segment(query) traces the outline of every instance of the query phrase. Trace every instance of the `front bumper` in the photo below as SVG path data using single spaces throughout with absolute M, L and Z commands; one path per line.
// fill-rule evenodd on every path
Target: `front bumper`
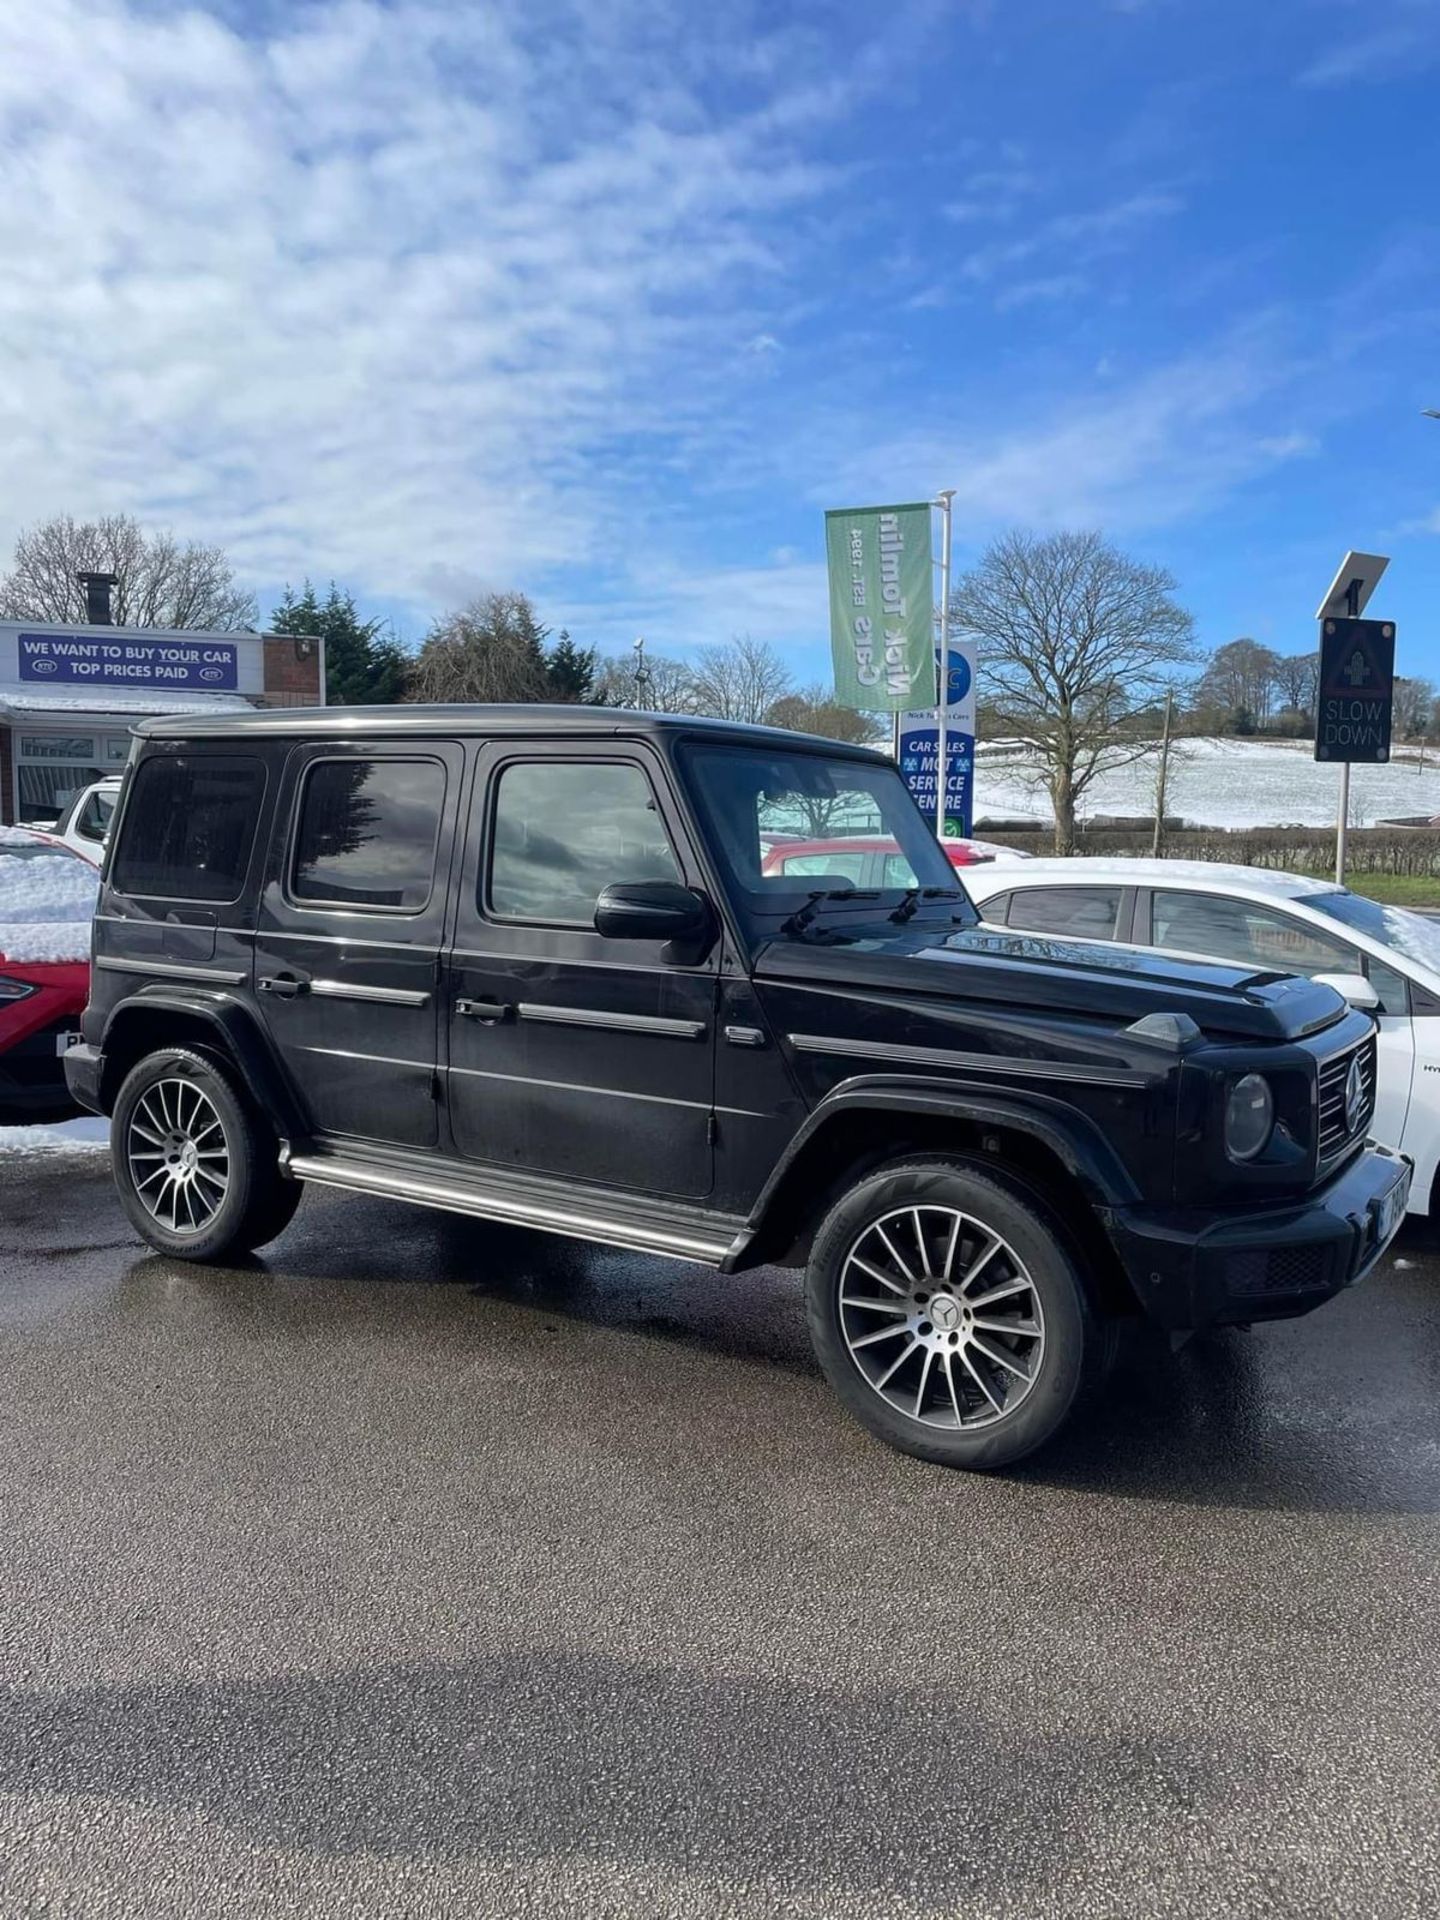
M 95 1113 L 101 1113 L 100 1085 L 103 1057 L 99 1049 L 83 1041 L 69 1048 L 63 1057 L 65 1079 L 72 1097 L 78 1104 Z
M 1399 1153 L 1371 1144 L 1328 1183 L 1300 1200 L 1231 1210 L 1114 1210 L 1106 1218 L 1108 1232 L 1145 1313 L 1158 1324 L 1175 1330 L 1294 1317 L 1308 1312 L 1366 1276 L 1403 1221 L 1411 1166 Z

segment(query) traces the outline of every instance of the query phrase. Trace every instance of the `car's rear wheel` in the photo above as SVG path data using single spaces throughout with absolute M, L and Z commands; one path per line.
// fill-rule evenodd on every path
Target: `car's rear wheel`
M 1104 1345 L 1074 1260 L 1057 1227 L 1028 1193 L 968 1161 L 917 1160 L 867 1176 L 835 1206 L 815 1238 L 807 1275 L 807 1307 L 814 1346 L 827 1378 L 853 1414 L 889 1445 L 929 1461 L 965 1468 L 992 1468 L 1014 1463 L 1047 1441 L 1066 1420 L 1083 1386 L 1103 1361 Z
M 122 1084 L 112 1118 L 112 1167 L 122 1206 L 142 1237 L 159 1251 L 188 1260 L 212 1260 L 227 1253 L 251 1251 L 276 1237 L 291 1220 L 300 1196 L 300 1186 L 280 1175 L 276 1138 L 215 1061 L 190 1049 L 172 1048 L 149 1054 L 134 1067 Z

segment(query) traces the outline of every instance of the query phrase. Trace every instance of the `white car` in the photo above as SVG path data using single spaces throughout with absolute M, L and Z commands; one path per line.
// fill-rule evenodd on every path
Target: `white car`
M 104 778 L 82 789 L 71 798 L 49 832 L 73 849 L 97 863 L 101 861 L 121 789 L 122 779 L 117 775 Z
M 1224 960 L 1266 971 L 1330 977 L 1353 1003 L 1376 1013 L 1379 1066 L 1374 1136 L 1414 1160 L 1410 1211 L 1431 1212 L 1440 1160 L 1440 922 L 1402 908 L 1378 905 L 1325 880 L 1263 869 L 1176 860 L 1077 857 L 1035 860 L 1018 867 L 967 867 L 960 878 L 983 918 L 991 924 L 1071 938 L 1117 942 L 1193 957 Z

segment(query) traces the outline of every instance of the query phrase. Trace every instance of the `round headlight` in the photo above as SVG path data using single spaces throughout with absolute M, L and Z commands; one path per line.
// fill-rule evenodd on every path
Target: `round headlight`
M 1235 1161 L 1245 1162 L 1253 1159 L 1263 1150 L 1270 1138 L 1274 1120 L 1274 1102 L 1268 1083 L 1262 1075 L 1250 1072 L 1235 1080 L 1228 1091 L 1225 1113 L 1224 1137 L 1227 1154 Z

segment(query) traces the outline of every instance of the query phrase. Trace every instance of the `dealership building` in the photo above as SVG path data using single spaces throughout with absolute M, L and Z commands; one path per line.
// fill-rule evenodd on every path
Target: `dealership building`
M 123 766 L 130 749 L 130 728 L 141 717 L 324 703 L 324 643 L 319 639 L 244 632 L 195 632 L 107 625 L 108 593 L 92 599 L 92 625 L 62 626 L 31 622 L 0 622 L 0 824 L 52 822 L 74 792 Z

